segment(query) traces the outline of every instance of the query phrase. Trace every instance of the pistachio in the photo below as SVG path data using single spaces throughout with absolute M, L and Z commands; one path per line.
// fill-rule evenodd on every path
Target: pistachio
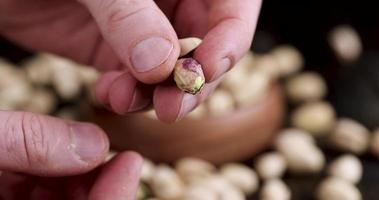
M 180 57 L 184 56 L 191 52 L 192 51 L 200 45 L 202 41 L 200 38 L 192 37 L 188 37 L 190 38 L 184 38 L 179 40 L 179 43 L 181 48 Z
M 261 54 L 263 55 L 259 55 L 255 56 L 255 60 L 254 65 L 255 66 L 257 70 L 261 71 L 266 74 L 271 78 L 275 79 L 279 77 L 280 75 L 280 71 L 278 67 L 279 64 L 278 63 L 274 56 L 270 54 Z
M 205 104 L 201 104 L 198 106 L 186 116 L 189 118 L 192 119 L 201 119 L 207 116 L 208 111 L 207 110 L 207 106 Z
M 22 65 L 24 68 L 26 72 L 28 78 L 33 84 L 40 85 L 46 85 L 50 84 L 52 77 L 52 69 L 50 64 L 49 66 L 49 62 L 48 60 L 49 54 L 40 53 L 33 57 L 23 62 Z
M 178 173 L 182 180 L 187 183 L 191 183 L 201 179 L 207 178 L 214 174 L 216 170 L 215 166 L 209 162 L 201 159 L 187 157 L 189 158 L 183 158 L 177 161 L 175 167 L 176 172 Z
M 329 33 L 328 40 L 331 47 L 341 62 L 346 64 L 351 63 L 355 61 L 359 58 L 362 53 L 363 49 L 362 42 L 360 37 L 356 30 L 352 27 L 348 25 L 342 25 L 335 28 Z
M 292 128 L 288 128 L 281 131 L 280 132 L 274 142 L 274 145 L 276 149 L 287 148 L 285 147 L 290 146 L 294 144 L 306 144 L 315 145 L 316 143 L 315 139 L 307 132 L 303 130 Z
M 179 59 L 176 64 L 174 70 L 174 79 L 178 88 L 187 93 L 194 94 L 192 95 L 196 94 L 201 91 L 205 83 L 205 78 L 202 69 L 201 65 L 194 59 L 192 58 L 182 58 L 184 59 Z
M 150 183 L 154 174 L 155 168 L 155 164 L 150 160 L 146 158 L 145 157 L 143 164 L 142 163 L 141 176 L 141 180 L 145 182 Z
M 295 129 L 288 129 L 283 133 L 279 135 L 275 142 L 275 146 L 278 151 L 283 155 L 287 163 L 288 168 L 291 172 L 295 174 L 314 173 L 321 171 L 325 164 L 325 157 L 323 153 L 316 145 L 313 138 L 306 134 L 299 131 Z
M 113 160 L 113 157 L 117 155 L 118 152 L 111 150 L 110 150 L 105 158 L 104 162 L 107 162 L 111 160 L 112 158 Z
M 375 156 L 379 158 L 379 129 L 378 129 L 374 131 L 371 141 L 371 151 Z
M 210 97 L 208 101 L 208 107 L 210 115 L 216 117 L 224 116 L 227 114 L 231 113 L 234 109 L 234 100 L 232 95 L 228 92 L 224 90 L 220 89 L 218 90 L 216 90 Z
M 369 132 L 366 127 L 355 121 L 351 119 L 346 118 L 342 118 L 338 120 L 336 125 L 329 138 L 332 146 L 340 150 L 349 152 L 360 155 L 364 153 L 367 149 L 369 145 L 370 137 Z
M 19 70 L 11 64 L 4 61 L 0 60 L 0 99 L 1 109 L 7 108 L 12 109 L 19 109 L 26 104 L 30 100 L 32 93 L 32 87 L 30 83 L 27 79 L 23 71 Z
M 196 182 L 197 185 L 207 189 L 209 191 L 217 192 L 216 193 L 218 197 L 218 200 L 245 200 L 245 197 L 242 191 L 223 177 L 224 176 L 215 175 L 209 178 Z
M 286 163 L 285 159 L 280 153 L 276 152 L 272 152 L 270 153 L 266 153 L 258 157 L 255 164 L 255 168 L 258 174 L 262 179 L 266 180 L 270 179 L 279 178 L 283 175 L 286 169 Z
M 100 73 L 94 68 L 89 66 L 79 65 L 77 67 L 77 72 L 81 81 L 84 85 L 91 86 L 95 85 L 95 84 L 98 79 L 100 75 Z
M 255 172 L 250 168 L 242 164 L 234 163 L 229 163 L 221 167 L 220 172 L 222 177 L 224 178 L 237 188 L 244 192 L 246 194 L 251 194 L 255 192 L 258 188 L 258 184 L 259 184 L 258 178 Z
M 300 106 L 292 113 L 291 120 L 292 124 L 296 127 L 310 132 L 315 136 L 319 136 L 327 134 L 333 127 L 335 120 L 335 112 L 333 107 L 327 102 L 321 101 L 319 102 L 309 102 L 304 104 Z
M 67 107 L 60 109 L 54 116 L 64 119 L 71 120 L 79 120 L 79 114 L 76 107 Z
M 325 82 L 322 77 L 318 74 L 314 72 L 305 72 L 288 79 L 290 80 L 286 82 L 286 92 L 289 99 L 294 103 L 313 101 L 322 99 L 326 94 L 327 92 L 327 87 Z
M 173 169 L 166 165 L 158 165 L 154 171 L 154 175 L 152 177 L 150 185 L 154 193 L 158 198 L 167 199 L 175 199 L 180 198 L 183 194 L 185 188 L 180 178 Z
M 348 154 L 347 154 L 338 158 L 329 165 L 328 171 L 329 175 L 343 179 L 354 184 L 358 183 L 361 180 L 363 171 L 363 167 L 361 162 L 356 156 Z
M 333 177 L 329 177 L 323 181 L 322 182 L 318 188 L 317 193 L 317 199 L 322 200 L 335 200 L 339 199 L 348 200 L 361 200 L 362 196 L 359 190 L 352 184 L 342 179 Z
M 192 185 L 189 185 L 184 194 L 182 199 L 180 200 L 218 200 L 219 198 L 217 192 L 213 190 L 211 190 L 207 188 L 202 185 L 194 184 L 190 184 Z
M 155 110 L 151 110 L 144 113 L 144 115 L 148 118 L 153 120 L 157 120 L 158 119 L 156 114 Z
M 288 45 L 283 45 L 274 49 L 271 53 L 271 55 L 275 58 L 277 63 L 278 63 L 278 68 L 280 76 L 285 77 L 290 75 L 293 74 L 298 71 L 303 67 L 304 63 L 304 59 L 302 55 L 295 47 Z
M 251 69 L 253 69 L 254 61 L 254 56 L 252 52 L 249 52 L 243 56 L 240 61 L 236 63 L 232 69 L 227 73 L 225 75 L 222 80 L 221 85 L 224 89 L 226 89 L 230 91 L 233 91 L 238 88 L 245 84 L 247 80 L 250 73 Z
M 279 179 L 270 179 L 265 182 L 261 190 L 260 196 L 262 200 L 287 200 L 291 199 L 291 192 L 287 185 L 281 180 Z
M 77 64 L 72 61 L 65 58 L 59 57 L 54 55 L 50 55 L 47 60 L 49 65 L 51 65 L 52 69 L 52 85 L 59 95 L 59 96 L 65 100 L 71 100 L 77 97 L 81 91 L 82 83 L 80 77 L 78 73 Z
M 137 191 L 137 200 L 145 200 L 150 193 L 150 191 L 148 187 L 144 183 L 140 183 Z
M 245 82 L 238 87 L 231 91 L 235 98 L 238 107 L 242 107 L 253 104 L 260 101 L 261 100 L 266 96 L 270 87 L 271 81 L 269 76 L 265 73 L 261 71 L 257 70 L 252 70 L 251 74 L 249 74 L 245 80 Z
M 56 100 L 53 92 L 49 90 L 41 88 L 38 88 L 33 91 L 28 102 L 22 107 L 22 111 L 23 110 L 31 112 L 35 112 L 47 114 L 52 112 L 56 106 Z

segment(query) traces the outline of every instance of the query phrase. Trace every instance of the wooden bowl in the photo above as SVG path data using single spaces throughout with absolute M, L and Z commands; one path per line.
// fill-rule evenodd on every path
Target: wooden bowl
M 273 86 L 268 95 L 258 103 L 237 110 L 226 116 L 216 118 L 206 117 L 203 119 L 194 119 L 186 118 L 179 122 L 172 124 L 166 124 L 154 119 L 150 118 L 143 114 L 136 114 L 124 117 L 112 115 L 107 116 L 96 114 L 100 118 L 94 119 L 110 136 L 112 147 L 117 150 L 134 150 L 149 158 L 158 162 L 171 162 L 183 157 L 193 156 L 205 159 L 217 164 L 246 159 L 257 153 L 261 150 L 266 147 L 278 129 L 281 125 L 284 113 L 283 100 L 281 90 L 278 86 Z

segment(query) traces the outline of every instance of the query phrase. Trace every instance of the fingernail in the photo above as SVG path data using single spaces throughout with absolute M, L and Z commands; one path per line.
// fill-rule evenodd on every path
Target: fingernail
M 151 103 L 151 99 L 149 98 L 147 98 L 143 95 L 141 90 L 137 89 L 136 89 L 133 95 L 132 103 L 131 104 L 129 108 L 128 107 L 128 112 L 133 112 L 141 110 L 147 107 Z
M 197 99 L 196 96 L 189 94 L 184 94 L 182 101 L 181 107 L 179 113 L 177 120 L 179 120 L 181 119 L 192 110 L 193 110 L 197 103 Z
M 219 78 L 220 77 L 230 69 L 231 65 L 231 61 L 229 58 L 225 58 L 221 60 L 217 66 L 219 67 L 217 69 L 210 81 L 211 82 Z
M 102 130 L 95 126 L 87 123 L 72 123 L 70 129 L 71 127 L 71 134 L 72 145 L 76 154 L 79 156 L 82 161 L 88 162 L 96 160 L 101 157 L 107 145 L 105 140 L 103 134 Z
M 131 61 L 134 69 L 138 72 L 146 72 L 153 69 L 161 64 L 167 60 L 170 54 L 173 49 L 173 44 L 168 40 L 161 37 L 151 37 L 140 42 L 133 48 L 131 56 Z

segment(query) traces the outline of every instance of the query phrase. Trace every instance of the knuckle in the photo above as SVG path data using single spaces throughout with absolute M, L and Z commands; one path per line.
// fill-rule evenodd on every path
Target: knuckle
M 141 13 L 145 9 L 150 7 L 150 4 L 147 4 L 146 1 L 136 0 L 113 0 L 111 1 L 104 1 L 107 3 L 103 3 L 100 7 L 103 9 L 101 10 L 105 10 L 109 13 L 106 16 L 105 22 L 105 26 L 108 31 L 113 31 L 119 29 L 121 25 L 128 24 L 129 23 L 125 23 L 126 20 L 131 19 L 135 16 Z
M 4 120 L 0 125 L 0 134 L 2 137 L 0 140 L 0 152 L 4 153 L 8 158 L 16 163 L 14 167 L 20 167 L 25 166 L 32 167 L 36 167 L 47 164 L 46 163 L 49 151 L 48 143 L 46 142 L 45 133 L 43 129 L 43 125 L 37 114 L 33 114 L 20 112 L 2 113 L 0 111 L 0 115 Z
M 39 115 L 30 113 L 23 113 L 19 122 L 19 128 L 16 128 L 17 132 L 13 133 L 17 137 L 21 139 L 20 145 L 21 145 L 20 149 L 22 149 L 24 153 L 24 162 L 28 163 L 30 167 L 39 166 L 46 164 L 48 156 L 49 151 L 49 147 L 45 137 L 46 132 L 45 132 Z
M 28 158 L 29 163 L 46 163 L 49 151 L 49 147 L 45 137 L 46 132 L 44 130 L 43 125 L 41 121 L 39 116 L 35 114 L 24 114 L 23 117 L 21 125 L 22 127 L 22 132 L 24 140 L 24 143 L 26 154 Z
M 14 114 L 10 114 L 4 122 L 1 127 L 1 134 L 3 137 L 1 141 L 0 139 L 0 147 L 2 152 L 5 152 L 5 155 L 8 155 L 8 157 L 16 161 L 23 160 L 25 154 L 18 148 L 22 145 L 20 145 L 21 138 L 19 136 L 17 127 L 14 122 L 15 121 L 19 120 L 19 118 Z

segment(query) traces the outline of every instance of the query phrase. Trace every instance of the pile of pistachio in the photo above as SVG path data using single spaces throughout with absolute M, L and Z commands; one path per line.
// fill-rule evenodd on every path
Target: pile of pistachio
M 79 113 L 74 107 L 78 104 L 78 100 L 83 97 L 94 106 L 96 103 L 94 96 L 94 87 L 99 75 L 95 69 L 75 63 L 71 61 L 51 54 L 41 53 L 25 60 L 18 66 L 4 59 L 0 58 L 0 110 L 19 110 L 53 115 L 64 118 L 75 119 Z
M 268 200 L 291 200 L 291 190 L 282 179 L 284 174 L 295 177 L 326 174 L 323 180 L 318 183 L 314 190 L 314 198 L 321 200 L 359 200 L 363 199 L 362 194 L 356 186 L 361 180 L 363 173 L 362 164 L 358 156 L 369 153 L 379 157 L 379 129 L 372 133 L 360 123 L 352 119 L 342 117 L 338 118 L 332 105 L 324 99 L 327 94 L 327 86 L 321 75 L 315 72 L 307 71 L 299 72 L 303 64 L 303 59 L 300 53 L 294 48 L 290 46 L 279 46 L 267 54 L 259 55 L 250 52 L 226 75 L 224 80 L 208 100 L 187 116 L 194 119 L 224 116 L 244 106 L 252 104 L 264 98 L 271 83 L 278 80 L 283 82 L 286 95 L 288 102 L 295 107 L 288 116 L 289 125 L 280 131 L 267 152 L 257 156 L 250 166 L 239 163 L 230 163 L 217 167 L 206 161 L 195 158 L 183 158 L 170 166 L 166 164 L 154 164 L 147 159 L 143 167 L 141 185 L 138 195 L 138 199 L 159 200 L 241 200 L 258 193 L 259 199 Z M 341 26 L 332 31 L 330 35 L 330 43 L 337 56 L 342 63 L 352 62 L 358 58 L 362 48 L 356 32 L 348 26 Z M 324 153 L 319 144 L 325 142 L 328 149 L 334 149 L 340 154 L 327 164 Z
M 289 116 L 290 126 L 280 131 L 270 147 L 271 151 L 257 156 L 251 166 L 238 163 L 228 163 L 217 168 L 207 161 L 194 158 L 184 158 L 178 161 L 171 167 L 165 164 L 155 165 L 147 159 L 143 167 L 141 187 L 138 195 L 138 199 L 161 200 L 222 200 L 227 199 L 242 200 L 258 192 L 260 199 L 269 200 L 291 200 L 291 190 L 281 178 L 286 173 L 293 177 L 314 174 L 320 174 L 325 170 L 328 177 L 319 183 L 318 187 L 314 189 L 316 199 L 325 200 L 343 199 L 348 200 L 359 200 L 363 197 L 355 185 L 361 180 L 363 171 L 361 161 L 356 157 L 370 151 L 379 157 L 379 131 L 375 132 L 372 137 L 367 128 L 352 119 L 342 118 L 337 119 L 333 107 L 327 102 L 323 100 L 327 92 L 327 87 L 321 76 L 314 72 L 303 72 L 293 74 L 285 80 L 285 90 L 290 103 L 297 106 Z M 322 139 L 328 141 L 327 145 L 342 154 L 327 164 L 324 153 L 316 142 Z M 208 104 L 213 101 L 214 95 L 208 101 L 207 107 L 211 112 L 212 106 Z M 218 116 L 226 113 L 218 111 L 213 115 Z M 231 96 L 232 102 L 236 102 L 231 93 L 224 92 Z M 227 112 L 232 112 L 234 108 L 228 108 Z M 224 101 L 221 96 L 218 101 Z M 218 90 L 224 91 L 224 87 Z M 197 117 L 205 117 L 197 114 Z

